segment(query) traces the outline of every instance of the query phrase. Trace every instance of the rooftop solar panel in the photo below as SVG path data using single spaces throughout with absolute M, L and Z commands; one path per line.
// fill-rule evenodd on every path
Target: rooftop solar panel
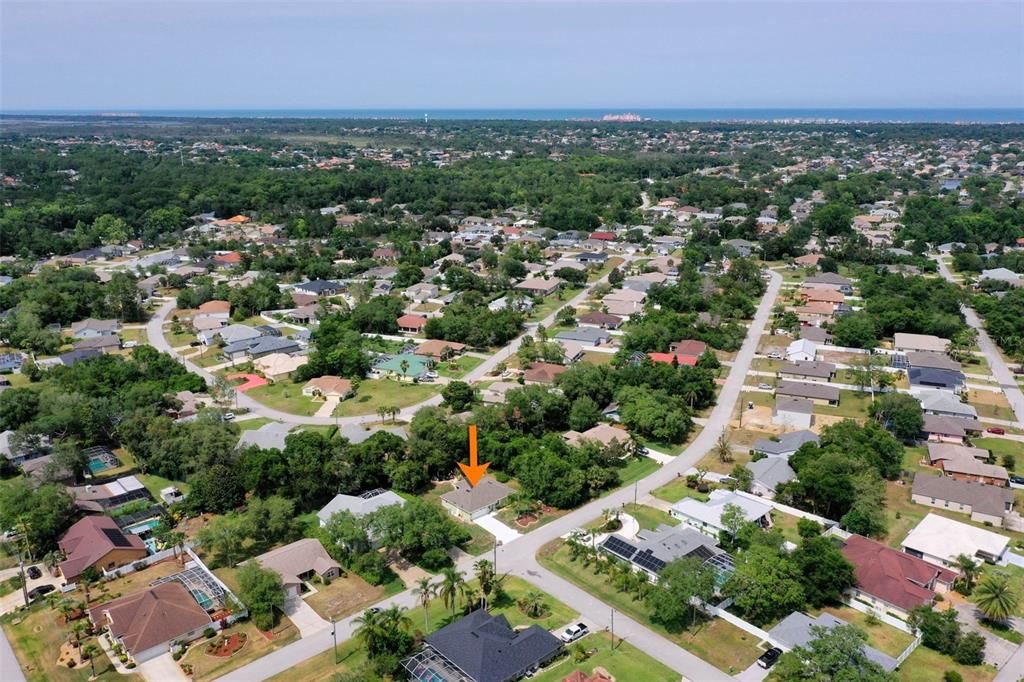
M 117 529 L 103 528 L 105 529 L 101 529 L 104 534 L 114 547 L 131 547 L 131 544 L 122 532 Z
M 603 546 L 606 550 L 629 561 L 637 551 L 636 547 L 613 535 L 604 540 Z

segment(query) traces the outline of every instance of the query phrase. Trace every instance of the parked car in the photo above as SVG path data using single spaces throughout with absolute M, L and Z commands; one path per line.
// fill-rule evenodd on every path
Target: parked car
M 52 585 L 41 585 L 34 588 L 28 592 L 28 595 L 30 602 L 34 602 L 51 592 L 55 591 L 56 587 Z
M 764 382 L 762 382 L 758 384 L 758 388 L 764 390 L 769 390 L 773 387 L 769 384 Z
M 779 352 L 772 351 L 774 352 L 770 352 L 766 354 L 769 359 L 782 359 L 783 355 Z
M 589 629 L 584 623 L 577 623 L 566 628 L 559 636 L 562 641 L 566 643 L 571 643 L 581 638 L 589 633 Z
M 774 665 L 782 654 L 782 650 L 776 647 L 772 647 L 766 651 L 757 660 L 757 664 L 762 668 L 767 669 Z
M 1024 485 L 1024 476 L 1010 475 L 1008 476 L 1010 483 L 1020 485 Z
M 235 419 L 235 414 L 231 412 L 227 412 L 222 415 L 222 421 L 227 422 L 227 421 L 231 421 Z
M 989 433 L 1000 435 L 1004 435 L 1006 432 L 1004 428 L 1000 427 L 990 427 L 985 430 Z
M 42 577 L 42 573 L 40 569 L 36 566 L 29 566 L 26 572 L 29 578 L 34 580 Z

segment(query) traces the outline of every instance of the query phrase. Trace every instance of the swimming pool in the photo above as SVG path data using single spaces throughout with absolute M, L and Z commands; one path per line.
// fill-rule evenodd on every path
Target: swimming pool
M 92 474 L 96 474 L 111 469 L 118 467 L 120 463 L 116 456 L 109 454 L 94 455 L 89 458 L 87 466 Z

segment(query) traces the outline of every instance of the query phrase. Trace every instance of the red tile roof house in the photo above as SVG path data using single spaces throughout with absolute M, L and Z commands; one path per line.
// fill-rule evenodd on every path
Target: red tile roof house
M 843 544 L 842 551 L 847 560 L 854 566 L 857 585 L 851 592 L 851 598 L 868 603 L 881 612 L 891 611 L 905 619 L 913 609 L 918 606 L 932 603 L 936 595 L 948 592 L 957 576 L 954 571 L 941 567 L 859 535 L 851 535 Z
M 616 237 L 615 233 L 606 231 L 597 231 L 591 233 L 589 237 L 591 239 L 603 241 L 615 241 Z
M 397 318 L 397 324 L 400 332 L 404 333 L 413 334 L 420 333 L 427 322 L 427 318 L 415 315 L 407 314 Z
M 542 362 L 534 362 L 523 372 L 524 383 L 533 384 L 541 383 L 546 384 L 553 384 L 557 376 L 567 371 L 568 367 L 560 365 Z
M 677 365 L 696 366 L 698 358 L 690 356 L 673 353 L 653 353 L 648 353 L 648 357 L 655 363 L 659 363 L 672 364 L 674 360 Z
M 101 572 L 106 569 L 111 569 L 130 564 L 146 557 L 148 552 L 143 540 L 137 535 L 122 532 L 114 520 L 106 516 L 87 516 L 71 526 L 57 544 L 66 559 L 59 564 L 61 573 L 68 584 L 72 584 L 90 566 Z
M 214 263 L 221 266 L 230 266 L 239 264 L 242 260 L 241 255 L 237 252 L 230 252 L 222 254 L 218 254 L 213 257 Z
M 213 622 L 209 614 L 201 607 L 182 583 L 172 580 L 148 589 L 101 604 L 89 610 L 88 615 L 94 626 L 98 628 L 106 627 L 114 641 L 121 643 L 127 652 L 136 663 L 142 663 L 171 650 L 176 643 L 184 644 L 201 637 L 207 628 L 213 627 Z

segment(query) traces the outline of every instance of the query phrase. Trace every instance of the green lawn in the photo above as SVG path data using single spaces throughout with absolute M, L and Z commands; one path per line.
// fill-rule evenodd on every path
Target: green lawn
M 837 406 L 815 405 L 814 410 L 815 414 L 836 416 L 846 418 L 868 418 L 868 407 L 871 403 L 871 397 L 869 393 L 860 393 L 856 391 L 840 390 L 840 404 Z
M 183 493 L 187 494 L 190 489 L 190 485 L 184 482 L 176 481 L 152 474 L 137 474 L 137 477 L 154 497 L 155 499 L 159 500 L 160 490 L 170 486 L 175 486 Z
M 689 488 L 686 484 L 685 478 L 681 477 L 673 481 L 652 491 L 653 496 L 673 504 L 686 497 L 692 497 L 705 502 L 708 498 L 708 494 L 699 492 L 695 489 Z
M 1015 458 L 1015 466 L 1012 470 L 1024 469 L 1024 443 L 1017 441 L 994 437 L 984 437 L 971 440 L 974 446 L 992 451 L 996 456 L 997 464 L 1003 464 L 1003 456 L 1010 455 Z
M 797 529 L 799 517 L 777 511 L 772 511 L 771 515 L 773 523 L 773 527 L 779 529 L 782 533 L 785 539 L 795 544 L 799 544 L 801 539 Z
M 309 416 L 313 415 L 323 403 L 302 395 L 302 386 L 290 381 L 280 381 L 251 389 L 245 394 L 267 406 L 288 413 Z
M 822 610 L 846 622 L 857 626 L 868 635 L 868 644 L 882 652 L 895 658 L 899 656 L 913 642 L 913 637 L 909 634 L 889 625 L 877 621 L 872 625 L 869 620 L 868 615 L 849 606 L 827 607 L 819 611 L 809 612 L 809 615 L 817 616 Z
M 573 288 L 563 288 L 560 294 L 553 294 L 545 298 L 541 303 L 536 305 L 527 317 L 527 320 L 535 322 L 542 320 L 566 305 L 568 301 L 573 298 L 582 291 L 582 287 L 577 287 Z
M 585 568 L 581 562 L 573 562 L 563 541 L 558 540 L 543 547 L 537 556 L 539 562 L 554 573 L 580 587 L 610 606 L 640 622 L 723 671 L 734 673 L 742 671 L 751 665 L 761 653 L 756 638 L 721 619 L 712 619 L 683 632 L 669 632 L 663 627 L 650 621 L 648 611 L 643 603 L 635 600 L 632 595 L 620 591 L 611 585 L 603 575 L 594 575 L 592 569 Z
M 141 345 L 147 343 L 147 333 L 145 327 L 139 328 L 122 329 L 119 333 L 119 336 L 122 342 L 126 342 L 133 341 Z
M 334 416 L 350 416 L 374 414 L 379 406 L 388 406 L 407 407 L 422 402 L 439 393 L 442 386 L 435 384 L 417 384 L 388 379 L 379 379 L 360 382 L 357 395 L 341 402 L 335 410 Z
M 964 682 L 989 682 L 995 677 L 996 671 L 993 667 L 985 665 L 981 666 L 966 666 L 955 663 L 950 657 L 921 645 L 906 659 L 897 673 L 900 682 L 939 682 L 942 678 L 942 673 L 952 670 L 957 672 L 961 675 Z
M 642 529 L 652 530 L 656 529 L 659 525 L 664 525 L 675 526 L 680 524 L 681 522 L 666 512 L 655 508 L 640 504 L 628 504 L 624 507 L 623 511 L 636 519 Z
M 678 682 L 680 678 L 679 674 L 620 638 L 615 639 L 613 648 L 611 634 L 604 632 L 596 632 L 578 641 L 590 654 L 585 661 L 576 664 L 571 654 L 560 658 L 532 678 L 537 682 L 560 682 L 574 670 L 580 670 L 589 675 L 596 667 L 604 668 L 614 679 L 626 682 L 634 680 L 642 680 L 646 682 Z
M 630 458 L 623 467 L 617 470 L 621 481 L 619 487 L 630 484 L 645 477 L 659 468 L 660 464 L 656 461 L 648 457 Z
M 243 633 L 247 636 L 245 645 L 233 655 L 227 658 L 217 657 L 207 654 L 205 640 L 201 640 L 189 649 L 181 662 L 193 665 L 192 679 L 199 682 L 215 679 L 252 662 L 271 652 L 299 639 L 299 631 L 286 617 L 281 622 L 274 630 L 273 639 L 269 639 L 255 627 L 251 621 L 244 621 L 233 625 L 223 632 L 228 634 Z
M 470 356 L 462 356 L 455 360 L 453 369 L 452 363 L 445 361 L 439 362 L 435 365 L 435 369 L 439 375 L 453 379 L 460 379 L 478 366 L 483 363 L 483 359 L 478 357 Z
M 1013 614 L 1019 617 L 1024 617 L 1024 568 L 1014 565 L 1004 566 L 1006 567 L 987 565 L 987 563 L 984 567 L 982 576 L 979 580 L 983 579 L 987 575 L 995 573 L 1000 573 L 1008 576 L 1010 585 L 1013 592 L 1020 597 L 1017 607 Z M 976 598 L 975 595 L 971 595 L 967 600 L 974 602 Z
M 611 353 L 596 352 L 590 351 L 584 351 L 583 355 L 580 361 L 596 365 L 608 365 L 614 360 L 615 355 Z
M 257 429 L 273 421 L 271 419 L 264 417 L 256 417 L 258 418 L 236 421 L 235 423 L 239 428 L 243 432 Z

